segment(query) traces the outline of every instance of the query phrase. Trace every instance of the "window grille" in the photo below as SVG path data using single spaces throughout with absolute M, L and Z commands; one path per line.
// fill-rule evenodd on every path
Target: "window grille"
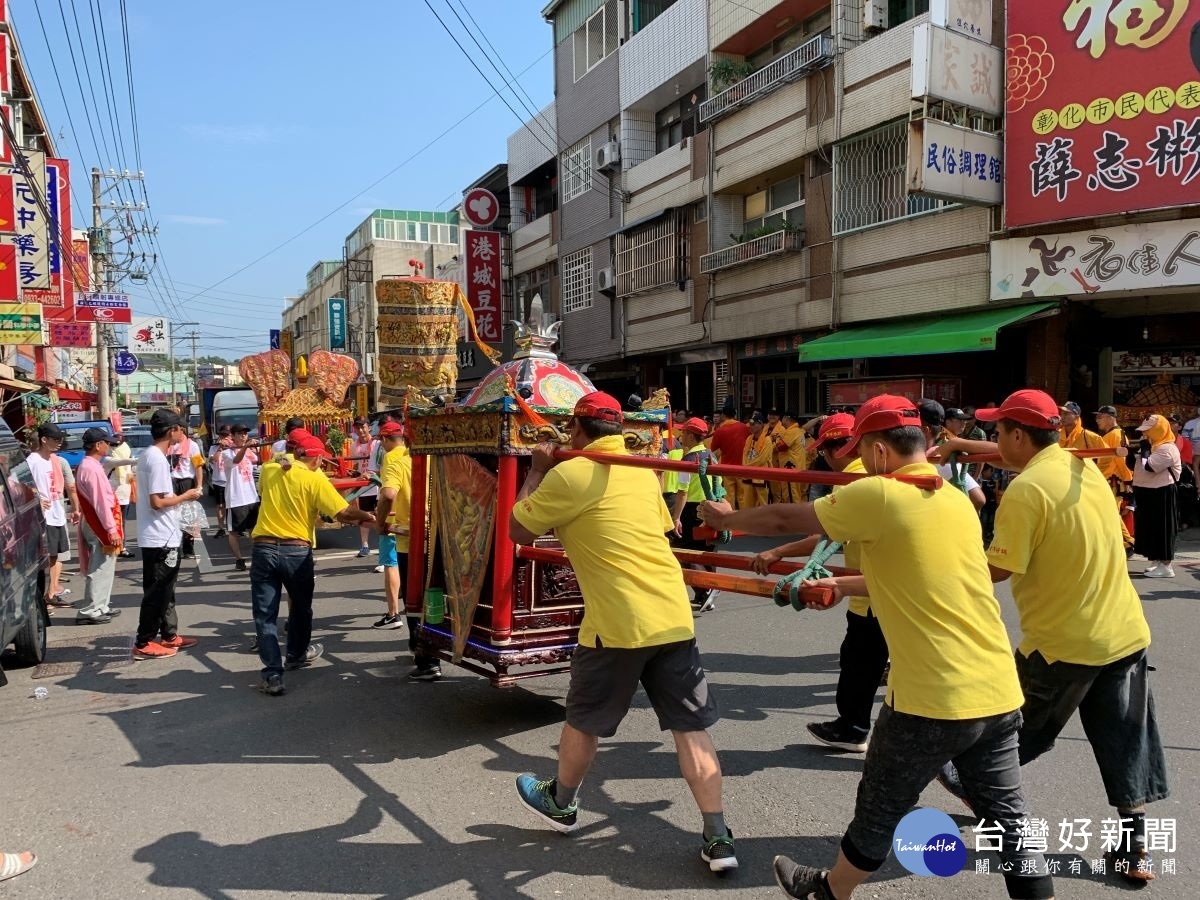
M 586 248 L 565 257 L 562 262 L 562 283 L 561 290 L 563 315 L 592 307 L 592 248 Z
M 561 157 L 562 171 L 562 195 L 564 204 L 592 189 L 592 175 L 590 138 L 586 137 L 563 152 Z

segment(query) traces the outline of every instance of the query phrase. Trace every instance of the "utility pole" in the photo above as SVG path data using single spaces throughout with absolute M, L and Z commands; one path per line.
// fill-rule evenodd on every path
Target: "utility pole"
M 193 330 L 188 335 L 191 341 L 192 355 L 192 386 L 196 401 L 199 402 L 198 373 L 197 344 L 199 332 Z
M 92 234 L 90 244 L 93 266 L 93 284 L 96 290 L 108 291 L 106 265 L 108 255 L 107 240 L 107 230 L 104 226 L 102 207 L 101 171 L 97 168 L 92 168 L 92 195 L 93 213 Z M 97 389 L 99 414 L 101 418 L 107 418 L 111 412 L 110 385 L 110 368 L 107 327 L 103 323 L 96 322 Z
M 173 323 L 172 330 L 169 340 L 169 364 L 171 371 L 171 395 L 173 405 L 176 400 L 176 382 L 175 346 L 176 340 L 190 339 L 192 344 L 193 383 L 195 386 L 195 371 L 197 363 L 196 350 L 199 333 L 195 331 L 177 338 L 174 334 L 174 328 L 181 326 L 199 326 L 200 322 L 181 322 Z

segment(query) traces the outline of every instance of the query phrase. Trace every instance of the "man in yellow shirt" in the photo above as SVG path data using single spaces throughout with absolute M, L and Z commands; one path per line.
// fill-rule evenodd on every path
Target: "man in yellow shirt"
M 321 441 L 310 435 L 298 435 L 297 430 L 289 433 L 288 441 L 295 444 L 296 463 L 286 459 L 264 466 L 260 473 L 261 501 L 257 523 L 252 533 L 253 548 L 250 571 L 251 593 L 258 651 L 263 667 L 259 691 L 270 696 L 284 695 L 283 671 L 305 667 L 324 652 L 320 644 L 310 644 L 312 625 L 312 603 L 315 585 L 312 537 L 317 515 L 325 515 L 346 523 L 374 522 L 374 515 L 350 507 L 318 467 L 320 459 L 332 457 Z M 281 656 L 276 623 L 283 588 L 290 598 L 286 660 Z
M 948 484 L 932 492 L 885 477 L 863 478 L 812 504 L 785 504 L 735 513 L 725 504 L 705 503 L 700 513 L 712 527 L 759 534 L 824 533 L 834 540 L 857 545 L 863 574 L 820 580 L 838 596 L 867 596 L 891 651 L 892 667 L 885 702 L 874 729 L 858 791 L 854 816 L 843 839 L 834 869 L 828 872 L 776 856 L 775 877 L 788 896 L 846 898 L 886 861 L 896 828 L 944 763 L 955 761 L 977 815 L 1000 828 L 1006 881 L 1011 898 L 1052 898 L 1053 885 L 1043 857 L 1022 844 L 1019 821 L 1025 817 L 1017 745 L 1022 695 L 1007 635 L 991 585 L 978 517 L 966 496 Z M 838 453 L 858 453 L 868 474 L 936 475 L 936 469 L 927 461 L 920 417 L 912 400 L 882 394 L 859 407 L 849 443 Z
M 1066 449 L 1101 449 L 1105 444 L 1099 435 L 1083 427 L 1081 406 L 1073 401 L 1068 401 L 1059 407 L 1061 422 L 1059 445 Z M 976 416 L 982 421 L 988 421 L 986 417 L 980 416 Z M 995 413 L 993 408 L 988 414 Z
M 773 446 L 767 434 L 765 417 L 761 411 L 755 410 L 749 419 L 750 435 L 746 442 L 741 463 L 746 466 L 769 468 L 772 462 Z M 763 478 L 746 478 L 740 480 L 738 509 L 748 509 L 768 505 L 768 482 Z
M 833 721 L 808 723 L 806 728 L 820 743 L 845 751 L 863 753 L 867 752 L 872 708 L 889 657 L 887 644 L 877 619 L 871 611 L 868 596 L 847 598 L 847 630 L 839 651 L 840 669 L 835 701 L 838 715 Z M 861 458 L 836 455 L 849 442 L 855 418 L 845 412 L 828 416 L 822 423 L 814 447 L 833 471 L 854 474 L 866 472 Z M 751 561 L 755 571 L 765 576 L 773 563 L 788 557 L 811 555 L 821 537 L 817 535 L 759 553 Z M 852 542 L 844 547 L 845 562 L 848 568 L 859 569 L 861 562 L 858 547 Z
M 737 868 L 733 838 L 723 819 L 720 761 L 707 731 L 720 717 L 704 675 L 682 572 L 664 536 L 674 525 L 657 489 L 656 475 L 648 470 L 576 459 L 557 463 L 554 445 L 540 445 L 533 453 L 531 468 L 511 513 L 511 539 L 527 545 L 552 528 L 571 560 L 586 606 L 573 659 L 556 778 L 541 781 L 527 773 L 516 779 L 520 802 L 543 822 L 565 834 L 578 828 L 576 793 L 597 752 L 599 737 L 611 737 L 628 711 L 640 681 L 663 729 L 672 731 L 682 771 L 704 819 L 702 858 L 715 873 Z M 578 400 L 568 427 L 572 448 L 625 455 L 620 404 L 608 394 L 594 391 Z
M 378 433 L 384 456 L 380 471 L 381 488 L 377 508 L 376 525 L 379 535 L 379 561 L 383 568 L 386 609 L 384 615 L 372 625 L 373 628 L 393 630 L 404 627 L 404 620 L 399 611 L 402 569 L 407 567 L 408 539 L 408 524 L 410 515 L 412 470 L 410 458 L 405 445 L 403 425 L 390 421 L 380 425 Z
M 780 426 L 774 438 L 774 453 L 773 466 L 782 469 L 803 469 L 807 467 L 804 432 L 794 413 L 786 412 L 780 418 Z M 778 502 L 791 503 L 800 501 L 805 495 L 805 486 L 794 482 L 779 482 Z
M 712 545 L 704 539 L 696 537 L 695 531 L 701 524 L 697 514 L 698 507 L 705 499 L 704 486 L 699 474 L 677 473 L 677 490 L 674 503 L 671 509 L 675 536 L 672 542 L 681 549 L 702 552 L 712 550 Z M 711 465 L 716 459 L 703 442 L 709 429 L 707 423 L 699 417 L 692 417 L 683 424 L 681 431 L 681 445 L 684 451 L 682 458 L 685 462 L 698 463 L 706 459 Z M 697 615 L 713 610 L 718 591 L 694 586 L 693 591 L 692 610 Z M 715 572 L 715 567 L 690 563 L 689 568 Z
M 1117 413 L 1115 406 L 1105 405 L 1100 408 L 1095 415 L 1100 437 L 1104 446 L 1119 450 L 1124 447 L 1125 454 L 1097 459 L 1096 462 L 1101 472 L 1108 481 L 1117 503 L 1118 509 L 1122 509 L 1123 498 L 1132 492 L 1132 472 L 1128 464 L 1129 454 L 1129 441 L 1123 429 L 1119 427 L 1116 417 Z M 1132 554 L 1133 546 L 1133 538 L 1126 526 L 1123 518 L 1119 518 L 1121 525 L 1122 540 L 1127 556 Z
M 1058 444 L 1058 411 L 1051 396 L 1035 389 L 1013 393 L 998 409 L 977 411 L 982 420 L 998 422 L 999 451 L 1006 466 L 1018 471 L 997 511 L 995 535 L 987 553 L 993 582 L 1011 579 L 1013 598 L 1020 616 L 1022 637 L 1015 659 L 1025 698 L 1018 748 L 1022 766 L 1048 751 L 1076 710 L 1093 750 L 1109 799 L 1129 829 L 1115 855 L 1114 869 L 1129 881 L 1147 881 L 1154 877 L 1146 863 L 1145 804 L 1169 796 L 1166 767 L 1147 670 L 1150 633 L 1140 599 L 1129 578 L 1118 526 L 1111 514 L 1111 490 L 1096 467 L 1065 452 Z M 952 767 L 939 778 L 949 789 L 959 791 Z

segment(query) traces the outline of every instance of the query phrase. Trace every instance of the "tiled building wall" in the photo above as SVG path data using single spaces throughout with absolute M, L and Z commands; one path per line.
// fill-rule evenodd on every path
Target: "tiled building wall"
M 627 170 L 635 167 L 655 155 L 656 150 L 655 127 L 655 115 L 653 111 L 626 109 L 621 113 L 621 130 L 620 139 L 622 162 L 622 169 Z
M 636 34 L 630 37 L 620 50 L 620 104 L 624 110 L 698 60 L 704 58 L 708 50 L 707 33 L 707 0 L 678 0 L 669 9 Z
M 553 102 L 538 113 L 535 118 L 509 136 L 507 149 L 508 175 L 510 183 L 518 182 L 541 165 L 555 157 L 558 152 L 556 110 L 555 103 Z M 518 208 L 519 204 L 514 203 L 514 208 Z

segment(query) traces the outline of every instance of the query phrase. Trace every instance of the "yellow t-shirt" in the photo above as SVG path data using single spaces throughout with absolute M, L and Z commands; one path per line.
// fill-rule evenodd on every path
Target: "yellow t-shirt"
M 871 604 L 888 644 L 893 664 L 885 702 L 899 712 L 942 720 L 958 720 L 1003 714 L 1019 708 L 1024 702 L 1008 638 L 992 588 L 978 517 L 968 497 L 948 485 L 937 491 L 927 491 L 886 478 L 865 478 L 845 487 L 813 504 L 824 531 L 832 540 L 857 544 L 862 571 L 867 580 Z M 918 463 L 897 470 L 902 474 L 937 475 L 932 464 Z
M 1039 452 L 1010 484 L 997 510 L 994 537 L 986 555 L 993 566 L 1012 572 L 1012 591 L 1024 634 L 1018 650 L 1027 656 L 1038 650 L 1047 660 L 1102 667 L 1150 645 L 1150 633 L 1140 599 L 1128 575 L 1119 518 L 1114 514 L 1112 490 L 1097 468 L 1053 445 Z
M 553 528 L 573 566 L 586 605 L 579 635 L 579 645 L 590 647 L 639 648 L 687 640 L 694 636 L 693 618 L 681 569 L 664 535 L 674 526 L 658 489 L 657 476 L 650 470 L 571 459 L 556 465 L 529 497 L 517 503 L 512 513 L 524 528 L 539 535 Z M 627 451 L 620 435 L 593 440 L 586 450 L 625 455 Z
M 677 473 L 677 484 L 676 491 L 686 491 L 686 503 L 703 503 L 706 499 L 703 482 L 696 471 L 689 473 Z M 702 460 L 707 458 L 710 465 L 717 463 L 711 452 L 704 445 L 697 445 L 679 457 L 685 461 L 698 464 Z M 706 475 L 712 486 L 714 476 Z M 720 481 L 719 477 L 716 481 Z
M 397 492 L 388 517 L 388 523 L 409 527 L 411 518 L 412 466 L 411 457 L 406 447 L 400 445 L 387 452 L 384 457 L 380 472 L 381 489 L 393 489 Z M 409 550 L 409 535 L 395 535 L 397 552 L 406 554 Z
M 259 486 L 261 500 L 257 523 L 252 536 L 313 541 L 315 520 L 319 514 L 332 518 L 349 505 L 323 473 L 313 471 L 301 464 L 294 464 L 285 471 L 278 463 L 271 462 L 261 468 Z
M 1115 477 L 1123 483 L 1132 482 L 1132 473 L 1128 464 L 1129 456 L 1124 457 L 1114 456 L 1112 457 L 1099 458 L 1095 460 L 1102 474 L 1106 479 Z M 1128 447 L 1128 441 L 1124 439 L 1124 433 L 1119 427 L 1115 427 L 1101 437 L 1103 444 L 1110 448 Z
M 870 597 L 847 597 L 847 611 L 866 618 L 870 609 Z M 846 568 L 861 570 L 861 557 L 858 547 L 853 541 L 845 545 L 843 551 Z M 867 472 L 861 458 L 857 457 L 842 471 L 847 474 L 861 474 Z M 841 490 L 843 486 L 834 487 L 834 492 Z
M 775 437 L 774 463 L 777 468 L 786 468 L 790 462 L 792 468 L 804 469 L 806 463 L 805 452 L 805 437 L 803 429 L 797 424 L 793 423 L 792 425 L 782 428 Z M 783 450 L 778 449 L 780 442 L 786 446 Z
M 674 471 L 664 471 L 661 477 L 662 493 L 672 495 L 678 492 L 679 488 L 679 473 Z M 681 460 L 684 453 L 682 447 L 677 447 L 666 453 L 666 458 L 670 460 Z

